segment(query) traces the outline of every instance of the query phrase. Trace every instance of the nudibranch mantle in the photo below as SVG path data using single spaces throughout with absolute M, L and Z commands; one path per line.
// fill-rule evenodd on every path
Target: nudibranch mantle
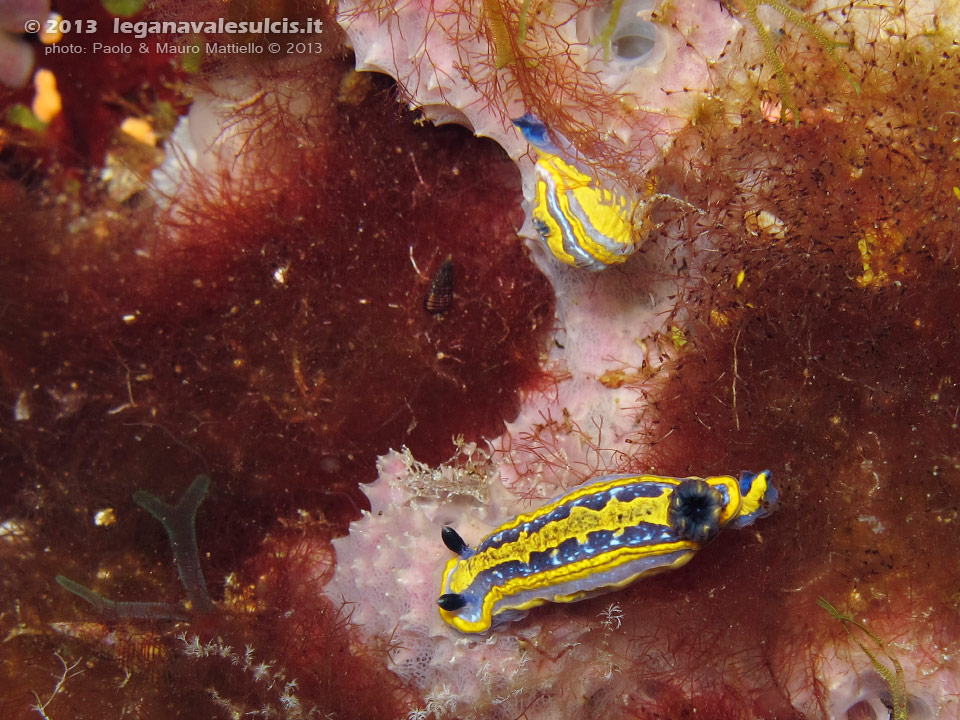
M 644 238 L 643 228 L 637 228 L 633 220 L 636 215 L 643 217 L 645 208 L 614 182 L 602 182 L 587 172 L 584 160 L 573 146 L 561 136 L 557 137 L 560 147 L 551 140 L 544 124 L 534 116 L 527 114 L 513 121 L 525 138 L 537 150 L 538 158 L 535 169 L 536 187 L 533 214 L 533 224 L 553 255 L 568 265 L 593 271 L 599 271 L 623 262 L 634 253 Z
M 443 528 L 442 542 L 457 555 L 446 564 L 439 603 L 441 618 L 462 633 L 481 633 L 524 616 L 528 609 L 550 602 L 573 602 L 624 587 L 640 578 L 683 566 L 724 527 L 744 527 L 773 511 L 779 496 L 768 469 L 760 473 L 742 472 L 739 479 L 729 476 L 679 478 L 649 475 L 606 475 L 576 487 L 532 512 L 519 515 L 488 535 L 472 550 L 451 527 Z

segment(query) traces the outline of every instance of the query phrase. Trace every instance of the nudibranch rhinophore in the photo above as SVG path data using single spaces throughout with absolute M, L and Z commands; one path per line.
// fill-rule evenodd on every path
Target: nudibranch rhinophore
M 577 487 L 532 512 L 519 515 L 484 538 L 473 550 L 451 527 L 443 527 L 442 542 L 457 555 L 445 567 L 439 604 L 441 617 L 461 633 L 481 633 L 524 616 L 528 609 L 550 602 L 573 602 L 624 587 L 640 578 L 683 566 L 724 527 L 742 528 L 773 511 L 779 496 L 768 469 L 759 473 L 742 472 L 739 478 L 720 476 L 679 478 L 649 475 L 606 475 Z
M 624 262 L 637 249 L 644 239 L 640 228 L 635 228 L 633 219 L 637 205 L 624 188 L 601 182 L 589 173 L 571 145 L 562 138 L 557 139 L 566 146 L 561 149 L 551 140 L 544 124 L 534 116 L 527 114 L 513 121 L 525 138 L 537 150 L 536 177 L 536 190 L 532 223 L 555 257 L 571 266 L 596 271 Z

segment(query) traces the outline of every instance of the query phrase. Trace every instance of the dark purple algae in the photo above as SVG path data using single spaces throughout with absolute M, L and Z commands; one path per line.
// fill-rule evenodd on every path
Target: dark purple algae
M 116 74 L 105 73 L 93 84 L 82 69 L 62 74 L 63 115 L 41 134 L 13 128 L 3 139 L 0 202 L 2 341 L 0 345 L 0 466 L 4 490 L 0 518 L 13 534 L 3 545 L 4 648 L 0 700 L 11 718 L 35 717 L 33 690 L 46 701 L 64 662 L 81 670 L 47 708 L 51 717 L 107 716 L 121 706 L 143 718 L 254 711 L 269 705 L 361 717 L 394 717 L 414 699 L 384 667 L 389 638 L 375 654 L 352 646 L 347 609 L 332 604 L 321 592 L 334 562 L 330 538 L 344 532 L 366 501 L 358 486 L 376 477 L 376 456 L 407 444 L 423 460 L 439 462 L 452 453 L 451 428 L 473 440 L 496 436 L 516 410 L 520 391 L 541 383 L 540 358 L 554 307 L 548 284 L 527 259 L 515 232 L 522 220 L 518 171 L 497 146 L 460 128 L 418 127 L 416 115 L 400 110 L 394 84 L 377 77 L 341 92 L 353 75 L 350 60 L 324 56 L 309 66 L 316 94 L 330 100 L 308 123 L 280 103 L 263 116 L 263 128 L 312 127 L 318 134 L 307 139 L 274 131 L 258 155 L 256 131 L 246 147 L 269 191 L 200 196 L 172 228 L 145 191 L 119 203 L 97 182 L 103 147 L 115 149 Z M 193 602 L 186 602 L 164 528 L 132 501 L 135 490 L 173 506 L 197 473 L 211 476 L 211 489 L 195 520 L 201 568 L 192 568 Z M 456 265 L 456 299 L 442 316 L 425 313 L 423 302 L 434 270 L 449 255 Z M 306 71 L 290 64 L 250 67 L 243 71 L 277 85 Z M 198 77 L 171 66 L 181 93 L 190 82 L 203 87 L 224 67 L 212 58 Z M 106 600 L 94 607 L 54 582 L 59 574 Z M 135 615 L 111 622 L 109 603 Z M 203 606 L 203 591 L 211 595 L 215 611 Z

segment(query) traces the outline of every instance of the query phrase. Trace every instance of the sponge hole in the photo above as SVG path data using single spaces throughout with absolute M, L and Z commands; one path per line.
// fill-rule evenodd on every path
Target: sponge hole
M 843 720 L 887 720 L 892 717 L 893 704 L 892 697 L 889 691 L 885 690 L 876 696 L 862 699 L 857 702 L 847 709 Z M 921 698 L 914 696 L 909 696 L 907 700 L 907 717 L 911 720 L 935 720 L 936 716 L 931 705 Z
M 871 703 L 865 700 L 861 700 L 847 710 L 845 716 L 846 720 L 880 720 L 877 715 L 875 710 Z
M 661 27 L 649 20 L 658 0 L 625 0 L 620 10 L 617 24 L 610 36 L 609 55 L 604 49 L 603 62 L 607 70 L 618 74 L 638 68 L 657 66 L 663 59 L 665 52 L 660 35 Z M 612 11 L 612 3 L 595 8 L 578 16 L 577 27 L 578 38 L 586 44 L 596 44 L 607 28 Z
M 656 48 L 657 37 L 655 28 L 652 22 L 637 19 L 625 24 L 619 24 L 611 39 L 611 50 L 617 58 L 627 61 L 635 61 L 641 64 Z
M 937 716 L 933 709 L 933 705 L 925 700 L 915 696 L 909 696 L 907 702 L 907 717 L 911 720 L 934 720 Z

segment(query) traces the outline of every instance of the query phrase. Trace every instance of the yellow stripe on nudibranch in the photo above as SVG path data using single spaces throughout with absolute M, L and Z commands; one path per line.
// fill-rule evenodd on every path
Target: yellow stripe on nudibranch
M 442 541 L 458 556 L 446 563 L 439 602 L 441 618 L 461 632 L 485 632 L 493 626 L 521 618 L 531 608 L 549 602 L 571 602 L 623 587 L 642 577 L 682 566 L 724 527 L 743 527 L 771 512 L 779 496 L 770 481 L 770 471 L 756 473 L 742 472 L 739 479 L 729 476 L 679 478 L 649 475 L 613 475 L 601 477 L 574 489 L 530 513 L 521 514 L 484 538 L 473 550 L 449 527 L 443 528 Z
M 535 170 L 537 182 L 533 219 L 536 229 L 556 257 L 571 266 L 597 271 L 625 261 L 637 248 L 642 240 L 633 222 L 636 204 L 623 190 L 611 183 L 608 187 L 564 157 L 566 153 L 551 141 L 542 122 L 529 114 L 513 122 L 539 154 Z

